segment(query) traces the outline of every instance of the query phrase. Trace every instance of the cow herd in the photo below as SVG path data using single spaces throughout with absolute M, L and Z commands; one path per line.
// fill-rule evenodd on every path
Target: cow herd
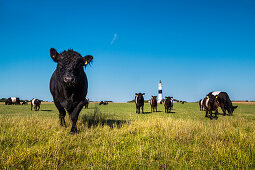
M 205 110 L 206 114 L 205 113 L 205 117 L 209 117 L 211 119 L 216 118 L 214 119 L 218 119 L 218 108 L 220 107 L 223 112 L 223 115 L 226 116 L 226 110 L 228 113 L 228 115 L 233 115 L 234 110 L 239 106 L 233 106 L 231 101 L 227 93 L 226 92 L 216 91 L 215 92 L 211 92 L 208 94 L 207 94 L 205 98 L 200 100 L 199 102 L 200 110 L 201 111 Z M 214 117 L 211 115 L 214 114 Z
M 140 114 L 140 110 L 141 110 L 143 114 L 144 112 L 144 97 L 142 97 L 146 94 L 144 93 L 135 93 L 135 101 L 136 109 L 136 113 Z M 166 113 L 170 113 L 172 108 L 173 108 L 173 97 L 165 97 L 165 99 L 163 101 L 165 109 L 165 111 Z M 157 96 L 152 96 L 152 97 L 149 101 L 151 108 L 151 112 L 158 111 L 157 107 L 158 103 L 157 102 Z M 162 104 L 161 100 L 160 103 Z
M 61 52 L 63 53 L 58 53 L 54 48 L 50 48 L 50 55 L 53 61 L 57 63 L 57 66 L 50 80 L 50 91 L 53 97 L 54 103 L 59 112 L 59 121 L 61 126 L 66 126 L 65 117 L 67 111 L 72 124 L 70 134 L 73 134 L 77 132 L 77 123 L 78 117 L 80 112 L 83 107 L 88 108 L 89 101 L 86 97 L 87 93 L 88 85 L 87 77 L 84 71 L 84 67 L 91 63 L 93 59 L 93 56 L 87 55 L 83 57 L 78 52 L 71 50 Z M 227 93 L 223 92 L 211 92 L 203 99 L 199 102 L 200 110 L 206 110 L 206 117 L 213 119 L 212 115 L 214 111 L 215 116 L 214 116 L 217 120 L 218 107 L 221 107 L 224 116 L 228 110 L 228 114 L 232 115 L 234 110 L 238 106 L 233 106 L 231 102 Z M 145 93 L 136 93 L 135 96 L 136 113 L 144 112 L 144 97 Z M 170 113 L 173 106 L 174 97 L 165 97 L 164 102 L 160 101 L 161 104 L 164 103 L 165 111 L 166 113 Z M 151 112 L 158 111 L 158 104 L 156 96 L 152 96 L 151 101 L 150 99 Z M 34 110 L 39 110 L 40 108 L 41 100 L 35 99 L 31 99 L 31 111 L 34 106 Z M 16 97 L 12 97 L 7 99 L 5 105 L 20 104 L 20 99 Z M 100 104 L 104 105 L 108 104 L 108 102 L 101 101 Z M 27 101 L 22 103 L 27 105 Z M 180 103 L 184 104 L 184 100 Z
M 39 111 L 42 100 L 36 99 L 33 98 L 30 102 L 31 104 L 31 111 L 32 111 L 33 106 L 35 111 Z M 5 105 L 20 105 L 20 98 L 16 97 L 11 97 L 9 98 L 5 101 Z M 22 105 L 26 105 L 28 104 L 28 100 L 27 102 L 26 100 L 22 102 Z

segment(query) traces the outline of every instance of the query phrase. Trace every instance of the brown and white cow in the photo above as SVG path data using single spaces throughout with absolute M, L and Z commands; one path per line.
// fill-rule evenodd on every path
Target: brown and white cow
M 150 101 L 151 108 L 151 112 L 155 112 L 154 111 L 155 108 L 157 113 L 157 96 L 152 96 L 151 100 Z
M 214 118 L 217 119 L 218 119 L 218 115 L 217 117 L 218 112 L 218 108 L 220 105 L 218 100 L 218 96 L 206 96 L 203 100 L 203 106 L 206 112 L 206 113 L 205 117 L 209 117 L 211 119 L 213 119 L 212 114 L 213 114 L 213 110 L 215 115 Z M 208 112 L 210 115 L 208 116 Z

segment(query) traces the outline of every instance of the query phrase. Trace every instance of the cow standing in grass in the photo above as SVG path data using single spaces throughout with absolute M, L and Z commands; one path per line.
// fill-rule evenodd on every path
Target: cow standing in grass
M 10 99 L 9 97 L 5 103 L 5 105 L 20 105 L 20 99 L 17 97 L 10 97 Z
M 140 114 L 140 107 L 142 111 L 143 114 L 144 112 L 143 108 L 144 106 L 144 97 L 142 97 L 146 94 L 144 93 L 136 93 L 135 96 L 136 94 L 135 99 L 136 109 L 136 113 Z
M 216 91 L 214 92 L 210 92 L 207 96 L 211 97 L 214 96 L 218 96 L 217 99 L 223 112 L 224 117 L 226 114 L 226 112 L 227 110 L 229 115 L 233 115 L 234 110 L 239 106 L 233 106 L 231 101 L 227 93 L 226 92 Z
M 85 98 L 84 104 L 85 108 L 88 108 L 89 103 L 89 99 L 87 98 Z
M 164 105 L 165 109 L 165 113 L 171 113 L 171 110 L 173 106 L 173 99 L 172 98 L 174 97 L 165 97 Z
M 42 101 L 38 99 L 34 99 L 34 97 L 31 101 L 31 112 L 34 105 L 34 110 L 37 111 L 39 111 L 41 102 Z
M 152 96 L 151 100 L 150 101 L 151 108 L 151 112 L 155 112 L 154 111 L 155 108 L 157 113 L 157 96 Z
M 77 125 L 76 125 L 78 118 L 80 112 L 84 105 L 85 100 L 87 93 L 88 84 L 86 75 L 84 71 L 83 66 L 87 67 L 86 66 L 92 61 L 93 57 L 89 55 L 82 57 L 79 53 L 72 50 L 65 51 L 59 54 L 55 49 L 51 48 L 50 51 L 50 55 L 53 61 L 57 63 L 57 67 L 52 76 L 50 82 L 50 90 L 53 97 L 54 103 L 57 108 L 59 112 L 60 125 L 66 126 L 65 120 L 66 110 L 69 114 L 69 118 L 72 120 L 72 125 L 70 133 L 73 134 L 77 132 Z
M 203 101 L 203 106 L 206 112 L 205 118 L 206 117 L 208 117 L 208 113 L 210 114 L 209 118 L 212 119 L 213 119 L 212 114 L 213 114 L 213 110 L 215 115 L 214 118 L 217 119 L 218 119 L 218 115 L 217 117 L 218 111 L 218 107 L 220 106 L 218 98 L 218 96 L 208 96 L 204 98 Z
M 199 101 L 200 111 L 203 111 L 203 100 L 205 99 L 202 99 Z

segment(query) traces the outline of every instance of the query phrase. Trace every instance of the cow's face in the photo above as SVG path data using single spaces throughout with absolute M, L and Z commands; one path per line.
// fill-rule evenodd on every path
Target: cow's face
M 232 106 L 231 109 L 232 112 L 231 113 L 235 112 L 233 111 L 239 106 Z
M 152 100 L 157 100 L 157 96 L 152 96 Z
M 83 66 L 85 66 L 91 62 L 93 58 L 92 56 L 88 55 L 84 57 L 82 57 L 79 53 L 72 50 L 65 51 L 59 54 L 54 48 L 51 48 L 50 51 L 51 58 L 56 62 L 58 63 L 57 68 L 57 75 L 59 79 L 60 77 L 60 81 L 64 82 L 67 86 L 75 86 L 75 84 L 79 81 L 80 75 L 84 72 L 83 70 Z

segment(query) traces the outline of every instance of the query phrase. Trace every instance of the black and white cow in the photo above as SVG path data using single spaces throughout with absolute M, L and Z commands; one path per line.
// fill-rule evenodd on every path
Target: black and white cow
M 71 134 L 77 133 L 77 122 L 79 114 L 84 105 L 87 92 L 88 84 L 87 77 L 84 71 L 83 67 L 90 63 L 93 59 L 92 55 L 87 55 L 83 58 L 78 52 L 71 50 L 65 51 L 59 54 L 54 48 L 50 48 L 50 55 L 53 61 L 57 63 L 57 67 L 52 76 L 50 82 L 50 90 L 53 97 L 54 103 L 57 108 L 59 112 L 60 125 L 66 126 L 65 120 L 66 110 L 69 114 L 69 117 L 72 122 L 72 127 L 70 133 Z
M 226 115 L 226 110 L 228 111 L 229 115 L 233 115 L 233 111 L 239 106 L 233 106 L 231 101 L 227 93 L 226 92 L 216 91 L 215 92 L 211 92 L 206 96 L 218 96 L 218 100 L 224 116 Z
M 144 97 L 142 97 L 146 94 L 144 93 L 135 93 L 136 96 L 135 97 L 136 111 L 136 113 L 140 114 L 140 107 L 142 111 L 143 114 L 144 112 L 143 108 L 144 106 Z
M 38 99 L 34 99 L 34 97 L 31 101 L 31 112 L 34 105 L 34 110 L 37 111 L 39 111 L 41 102 L 42 101 Z
M 171 113 L 171 110 L 173 106 L 173 97 L 165 97 L 164 105 L 165 109 L 165 113 Z
M 99 105 L 107 105 L 109 103 L 106 101 L 100 101 Z
M 28 101 L 24 101 L 23 100 L 22 105 L 27 105 L 28 103 Z
M 85 98 L 84 104 L 85 108 L 88 108 L 89 103 L 89 99 L 87 98 Z
M 199 99 L 199 103 L 200 111 L 203 111 L 203 100 L 205 99 L 201 99 L 200 101 Z
M 5 103 L 7 105 L 20 105 L 20 99 L 17 97 L 10 97 L 10 99 L 9 97 Z

